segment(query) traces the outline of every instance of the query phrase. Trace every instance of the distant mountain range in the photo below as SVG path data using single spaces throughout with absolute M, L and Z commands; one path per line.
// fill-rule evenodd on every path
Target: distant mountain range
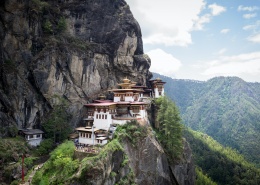
M 244 155 L 246 159 L 254 163 L 259 167 L 260 165 L 260 87 L 260 83 L 248 83 L 237 77 L 215 77 L 205 82 L 203 81 L 173 79 L 156 73 L 153 73 L 154 78 L 160 78 L 167 83 L 165 86 L 165 94 L 169 97 L 176 103 L 180 110 L 184 124 L 194 130 L 206 133 L 225 146 L 229 146 L 235 149 Z

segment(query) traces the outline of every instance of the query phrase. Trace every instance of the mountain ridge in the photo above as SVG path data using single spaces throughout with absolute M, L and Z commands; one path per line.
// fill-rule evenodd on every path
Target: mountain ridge
M 253 162 L 259 166 L 260 162 L 259 158 L 260 144 L 256 141 L 260 141 L 260 137 L 258 133 L 260 132 L 260 83 L 246 82 L 240 78 L 236 77 L 216 77 L 204 82 L 196 83 L 198 82 L 183 80 L 177 80 L 154 73 L 154 78 L 158 77 L 167 82 L 168 86 L 165 87 L 166 94 L 174 101 L 175 101 L 179 108 L 185 125 L 195 130 L 203 132 L 211 136 L 225 146 L 229 146 L 244 154 L 249 161 Z

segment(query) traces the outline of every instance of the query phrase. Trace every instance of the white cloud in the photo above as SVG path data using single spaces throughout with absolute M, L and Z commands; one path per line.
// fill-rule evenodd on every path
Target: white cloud
M 247 25 L 242 28 L 245 30 L 253 30 L 255 27 L 255 25 Z
M 220 33 L 225 34 L 229 32 L 231 30 L 229 29 L 222 29 L 220 32 Z
M 247 40 L 255 43 L 260 43 L 260 33 L 253 35 L 247 38 Z
M 214 4 L 209 5 L 208 7 L 211 11 L 211 13 L 208 13 L 203 15 L 199 17 L 199 16 L 194 19 L 195 23 L 194 21 L 194 25 L 192 29 L 193 30 L 203 30 L 204 26 L 205 23 L 209 23 L 214 15 L 215 16 L 216 16 L 226 11 L 226 8 L 218 5 L 214 3 Z
M 210 77 L 217 76 L 238 76 L 246 80 L 253 79 L 260 79 L 260 61 L 259 63 L 260 57 L 260 52 L 252 52 L 254 53 L 249 53 L 232 56 L 219 57 L 218 59 L 211 61 L 207 62 L 205 65 L 207 66 L 202 75 L 205 75 Z
M 255 13 L 251 14 L 243 14 L 243 18 L 248 19 L 256 17 L 258 15 Z
M 134 16 L 140 24 L 142 30 L 143 36 L 143 40 L 144 44 L 163 44 L 169 46 L 175 45 L 180 46 L 186 46 L 193 43 L 192 42 L 191 32 L 195 30 L 202 30 L 204 25 L 205 24 L 210 22 L 212 17 L 218 15 L 226 10 L 226 8 L 218 5 L 217 4 L 213 4 L 206 6 L 206 0 L 183 0 L 179 1 L 175 0 L 164 0 L 160 1 L 156 0 L 126 0 L 129 5 L 132 12 Z M 201 14 L 202 10 L 206 9 L 207 7 L 211 12 L 206 14 Z
M 254 30 L 255 31 L 260 28 L 260 20 L 259 20 L 254 23 L 256 24 L 247 25 L 242 28 L 245 30 Z
M 239 6 L 238 7 L 238 11 L 247 11 L 251 12 L 259 9 L 259 7 L 255 6 L 248 7 L 246 6 L 241 5 Z
M 203 30 L 204 25 L 205 23 L 209 23 L 211 21 L 211 17 L 213 17 L 209 14 L 206 14 L 200 17 L 197 17 L 197 19 L 195 19 L 194 25 L 192 29 L 195 30 Z
M 209 4 L 208 8 L 211 9 L 213 17 L 214 16 L 219 15 L 221 13 L 226 11 L 226 8 L 218 5 L 215 3 L 210 5 Z
M 218 51 L 218 55 L 220 55 L 224 54 L 227 50 L 226 48 L 223 48 Z
M 151 66 L 150 71 L 159 73 L 167 76 L 174 77 L 174 73 L 179 70 L 182 64 L 181 63 L 181 62 L 170 54 L 162 50 L 157 48 L 148 52 L 147 53 L 151 59 Z
M 186 46 L 192 43 L 191 32 L 194 25 L 195 20 L 198 20 L 200 14 L 202 10 L 205 6 L 205 0 L 185 0 L 179 1 L 165 0 L 161 1 L 155 0 L 126 0 L 129 5 L 132 12 L 134 16 L 140 24 L 142 30 L 143 36 L 143 40 L 144 44 L 158 44 L 171 45 Z

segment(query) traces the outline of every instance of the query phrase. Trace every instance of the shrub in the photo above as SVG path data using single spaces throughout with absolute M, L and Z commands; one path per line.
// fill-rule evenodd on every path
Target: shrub
M 52 23 L 48 20 L 46 20 L 43 25 L 44 31 L 45 32 L 50 34 L 53 33 Z
M 36 150 L 35 152 L 37 156 L 38 155 L 41 156 L 41 155 L 45 155 L 49 154 L 49 153 L 54 147 L 54 143 L 52 139 L 46 139 L 42 141 L 40 145 Z
M 147 135 L 147 128 L 143 126 L 140 125 L 136 120 L 132 120 L 132 121 L 126 123 L 126 124 L 118 126 L 115 133 L 115 138 L 118 138 L 119 140 L 123 140 L 125 139 L 129 141 L 135 146 L 139 140 Z
M 64 17 L 61 17 L 58 22 L 58 31 L 62 31 L 61 32 L 65 31 L 67 27 L 66 20 Z
M 60 145 L 52 152 L 51 153 L 50 159 L 46 162 L 41 170 L 39 170 L 33 179 L 33 184 L 61 184 L 69 179 L 78 168 L 79 164 L 79 160 L 73 160 L 73 156 L 75 147 L 73 142 L 71 141 L 66 141 Z

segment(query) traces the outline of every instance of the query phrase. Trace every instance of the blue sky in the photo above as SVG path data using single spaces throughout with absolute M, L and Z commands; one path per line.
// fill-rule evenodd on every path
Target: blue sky
M 260 0 L 219 0 L 217 1 L 209 0 L 126 0 L 134 16 L 139 23 L 142 30 L 144 48 L 144 52 L 150 56 L 152 63 L 150 71 L 159 73 L 168 76 L 179 79 L 207 80 L 216 76 L 237 76 L 249 82 L 260 82 Z

